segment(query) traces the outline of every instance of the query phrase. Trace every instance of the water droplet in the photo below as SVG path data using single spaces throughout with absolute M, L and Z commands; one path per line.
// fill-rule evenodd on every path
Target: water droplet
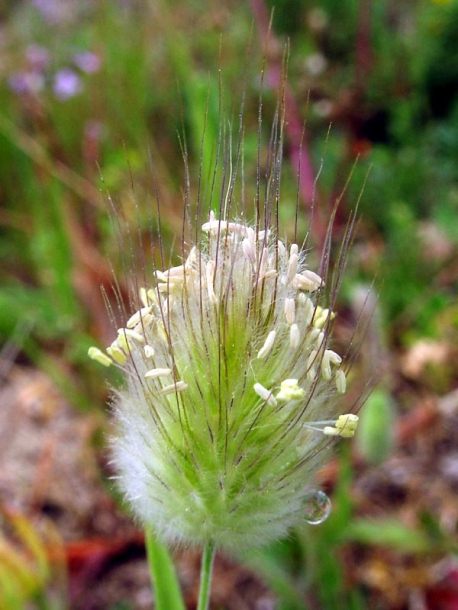
M 327 495 L 321 490 L 310 490 L 305 496 L 303 504 L 305 512 L 304 517 L 306 522 L 312 525 L 317 525 L 322 523 L 329 517 L 332 506 L 331 501 Z

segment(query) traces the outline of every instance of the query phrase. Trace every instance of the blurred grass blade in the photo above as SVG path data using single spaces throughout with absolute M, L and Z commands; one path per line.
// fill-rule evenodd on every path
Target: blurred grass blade
M 380 546 L 386 546 L 400 551 L 414 553 L 424 553 L 432 550 L 431 542 L 423 533 L 407 527 L 392 519 L 387 518 L 385 519 L 362 519 L 356 520 L 349 524 L 345 532 L 345 536 L 348 541 Z M 437 545 L 434 550 L 438 550 Z
M 299 592 L 293 577 L 285 570 L 284 559 L 278 552 L 278 548 L 275 545 L 271 548 L 267 548 L 250 552 L 244 559 L 244 562 L 267 581 L 272 590 L 276 593 L 281 601 L 278 607 L 281 610 L 308 610 L 303 596 Z
M 146 548 L 154 589 L 156 610 L 185 610 L 185 606 L 183 600 L 179 584 L 171 557 L 165 545 L 160 543 L 150 528 L 147 528 L 145 535 Z
M 45 545 L 30 521 L 25 516 L 18 513 L 9 513 L 8 518 L 10 523 L 13 527 L 21 543 L 30 555 L 33 561 L 35 568 L 34 572 L 42 582 L 49 578 L 49 566 L 47 553 Z

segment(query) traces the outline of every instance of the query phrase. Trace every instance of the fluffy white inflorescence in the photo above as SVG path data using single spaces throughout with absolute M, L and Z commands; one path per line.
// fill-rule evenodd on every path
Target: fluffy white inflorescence
M 156 274 L 156 287 L 141 291 L 142 308 L 129 319 L 106 354 L 92 347 L 90 356 L 106 365 L 112 362 L 125 368 L 126 386 L 115 396 L 116 434 L 112 444 L 114 460 L 122 490 L 137 516 L 167 542 L 203 544 L 211 540 L 220 547 L 241 549 L 262 544 L 285 535 L 290 527 L 303 520 L 303 507 L 310 490 L 312 479 L 333 436 L 352 437 L 356 428 L 358 416 L 336 414 L 337 394 L 345 392 L 346 382 L 339 354 L 327 348 L 331 312 L 316 305 L 323 279 L 305 267 L 304 257 L 295 243 L 288 250 L 267 231 L 258 230 L 246 224 L 219 220 L 212 214 L 202 228 L 202 242 L 193 248 L 184 264 Z

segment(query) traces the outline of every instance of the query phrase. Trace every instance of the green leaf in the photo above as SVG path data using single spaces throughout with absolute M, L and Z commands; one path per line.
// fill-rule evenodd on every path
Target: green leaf
M 173 563 L 167 548 L 156 537 L 151 528 L 147 528 L 145 534 L 147 556 L 150 568 L 154 588 L 155 598 L 155 606 L 156 610 L 185 610 L 185 607 L 180 588 Z
M 382 389 L 377 389 L 369 396 L 360 413 L 360 421 L 356 438 L 357 446 L 363 457 L 370 463 L 375 465 L 383 462 L 390 454 L 394 446 L 394 433 L 395 411 L 389 393 Z
M 431 543 L 425 535 L 417 531 L 403 525 L 393 519 L 388 518 L 374 520 L 364 519 L 356 520 L 349 524 L 345 531 L 345 538 L 349 541 L 367 544 L 390 547 L 401 551 L 413 553 L 422 553 L 431 551 Z

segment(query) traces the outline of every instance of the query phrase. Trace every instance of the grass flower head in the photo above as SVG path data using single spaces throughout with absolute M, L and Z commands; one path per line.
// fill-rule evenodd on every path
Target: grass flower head
M 307 267 L 306 257 L 297 244 L 288 245 L 279 239 L 276 228 L 216 217 L 212 211 L 197 240 L 181 266 L 155 272 L 155 285 L 140 290 L 141 307 L 130 318 L 105 353 L 93 348 L 91 356 L 105 365 L 113 363 L 125 370 L 125 387 L 115 394 L 116 434 L 112 444 L 114 461 L 122 490 L 136 515 L 166 542 L 204 545 L 210 542 L 226 549 L 242 549 L 263 544 L 286 535 L 289 528 L 304 520 L 304 505 L 309 499 L 313 478 L 333 437 L 353 437 L 358 417 L 338 412 L 338 396 L 345 392 L 346 380 L 341 357 L 329 347 L 329 330 L 334 313 L 318 305 L 324 283 L 321 277 Z

